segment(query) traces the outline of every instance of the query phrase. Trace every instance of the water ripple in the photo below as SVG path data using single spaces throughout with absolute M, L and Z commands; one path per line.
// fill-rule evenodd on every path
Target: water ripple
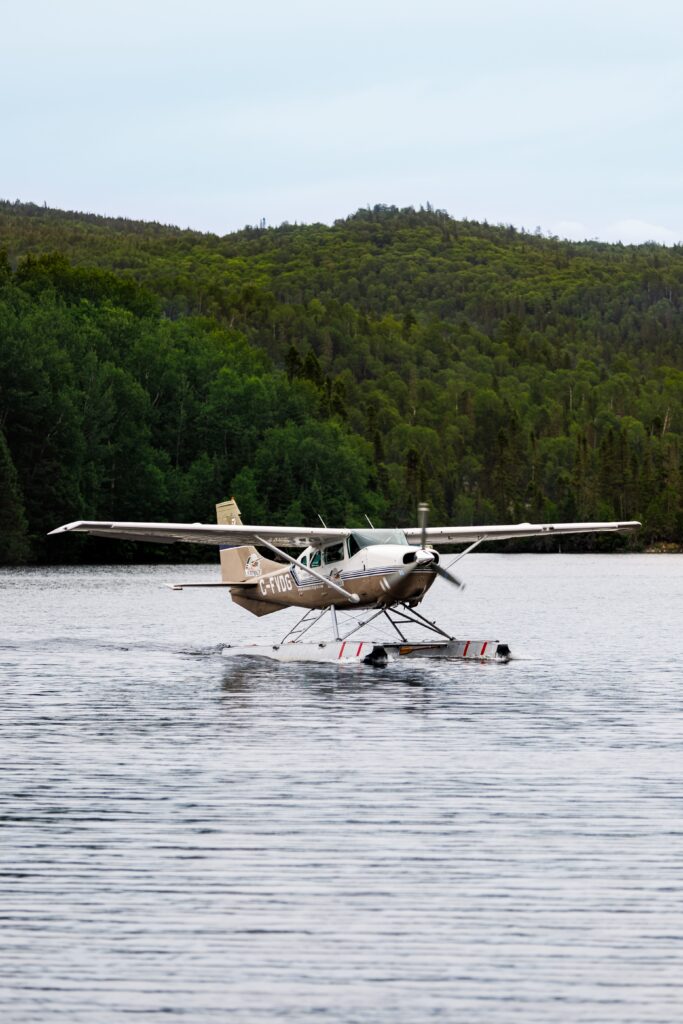
M 397 662 L 378 672 L 357 667 L 281 665 L 220 657 L 223 644 L 280 636 L 290 613 L 257 621 L 209 590 L 177 595 L 160 587 L 173 568 L 118 567 L 0 572 L 2 712 L 0 723 L 0 1015 L 11 1024 L 101 1024 L 178 1015 L 188 1022 L 245 1021 L 416 1022 L 432 1017 L 478 1024 L 593 1022 L 674 1024 L 683 1007 L 683 811 L 679 779 L 683 738 L 683 689 L 678 641 L 683 580 L 679 556 L 475 556 L 469 561 L 466 597 L 435 587 L 427 608 L 461 636 L 499 636 L 518 657 L 508 665 Z M 212 578 L 211 567 L 184 567 L 183 577 Z

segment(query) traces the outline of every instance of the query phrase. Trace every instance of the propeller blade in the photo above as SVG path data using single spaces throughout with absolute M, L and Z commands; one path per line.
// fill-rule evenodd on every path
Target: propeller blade
M 432 567 L 437 574 L 459 589 L 465 589 L 465 583 L 443 568 L 435 562 Z
M 426 547 L 426 537 L 428 516 L 429 508 L 428 504 L 423 502 L 418 504 L 418 525 L 421 529 L 421 538 L 420 547 L 423 551 Z
M 421 530 L 421 539 L 420 546 L 422 551 L 426 551 L 426 544 L 427 526 L 429 507 L 427 503 L 422 502 L 418 504 L 418 524 Z M 460 589 L 464 589 L 465 585 L 462 581 L 441 567 L 435 559 L 432 564 L 435 572 L 450 583 Z
M 403 580 L 421 564 L 414 560 L 413 562 L 409 563 L 386 578 L 385 581 L 388 587 L 387 594 L 399 583 Z
M 415 553 L 414 560 L 385 579 L 386 588 L 384 600 L 391 598 L 393 590 L 412 572 L 419 568 L 424 569 L 429 566 L 437 574 L 459 589 L 463 589 L 465 584 L 438 564 L 434 552 L 426 547 L 428 515 L 429 507 L 427 503 L 421 502 L 418 506 L 418 525 L 421 531 L 421 540 L 420 547 Z

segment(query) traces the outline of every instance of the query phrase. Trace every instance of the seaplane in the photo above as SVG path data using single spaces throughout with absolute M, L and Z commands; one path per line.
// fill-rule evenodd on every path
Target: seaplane
M 399 657 L 426 657 L 505 662 L 512 656 L 508 644 L 489 639 L 456 638 L 417 609 L 437 577 L 462 590 L 463 582 L 450 571 L 453 565 L 487 541 L 606 532 L 633 532 L 642 525 L 636 521 L 612 522 L 429 527 L 427 504 L 418 505 L 418 526 L 405 529 L 376 529 L 368 519 L 368 529 L 245 525 L 234 497 L 216 505 L 216 524 L 77 521 L 58 527 L 49 534 L 77 533 L 141 542 L 209 544 L 219 547 L 221 581 L 171 584 L 173 591 L 193 587 L 221 587 L 227 589 L 234 603 L 259 617 L 287 608 L 298 608 L 304 613 L 278 643 L 226 645 L 221 652 L 226 656 L 256 656 L 282 661 L 357 663 L 378 666 Z M 436 547 L 467 545 L 444 567 Z

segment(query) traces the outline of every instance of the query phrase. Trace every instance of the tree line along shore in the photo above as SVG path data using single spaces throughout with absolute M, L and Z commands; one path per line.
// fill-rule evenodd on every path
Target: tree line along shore
M 683 246 L 572 243 L 499 225 L 455 220 L 441 210 L 367 208 L 333 224 L 258 226 L 221 236 L 154 224 L 0 201 L 0 564 L 178 558 L 183 552 L 76 538 L 46 541 L 46 531 L 73 519 L 212 521 L 214 502 L 234 493 L 248 522 L 364 524 L 366 514 L 378 525 L 414 524 L 417 501 L 429 500 L 433 523 L 641 519 L 644 528 L 634 537 L 565 538 L 563 550 L 671 550 L 683 545 Z M 535 541 L 526 550 L 549 550 L 550 541 Z

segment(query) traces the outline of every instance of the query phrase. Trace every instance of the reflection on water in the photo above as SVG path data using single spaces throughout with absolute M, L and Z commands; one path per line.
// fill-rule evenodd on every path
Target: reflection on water
M 683 678 L 679 639 L 683 591 L 683 559 L 677 556 L 474 556 L 467 563 L 467 594 L 434 587 L 425 609 L 459 636 L 492 636 L 509 643 L 518 659 L 507 665 L 399 661 L 382 670 L 222 659 L 222 644 L 277 639 L 287 629 L 287 612 L 258 621 L 210 590 L 175 594 L 159 586 L 175 575 L 173 568 L 34 570 L 0 573 L 0 666 L 3 712 L 0 722 L 0 1014 L 11 1024 L 54 1020 L 87 1024 L 176 1013 L 193 1022 L 240 1020 L 419 1021 L 431 1017 L 470 1022 L 673 1022 L 681 1019 L 683 921 L 683 834 L 679 777 L 683 747 Z M 212 578 L 210 567 L 183 568 L 184 577 Z

